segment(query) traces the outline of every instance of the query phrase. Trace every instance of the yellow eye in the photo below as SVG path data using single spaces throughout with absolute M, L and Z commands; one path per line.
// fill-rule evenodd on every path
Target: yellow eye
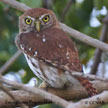
M 32 22 L 33 21 L 29 18 L 26 18 L 25 21 L 26 24 L 30 25 Z
M 49 15 L 45 15 L 47 16 L 43 17 L 43 19 L 42 19 L 45 23 L 49 21 Z

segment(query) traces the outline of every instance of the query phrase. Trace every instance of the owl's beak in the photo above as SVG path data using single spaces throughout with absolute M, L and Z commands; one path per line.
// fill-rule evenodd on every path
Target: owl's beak
M 40 31 L 40 26 L 41 22 L 40 21 L 36 21 L 35 23 L 36 29 L 39 33 Z

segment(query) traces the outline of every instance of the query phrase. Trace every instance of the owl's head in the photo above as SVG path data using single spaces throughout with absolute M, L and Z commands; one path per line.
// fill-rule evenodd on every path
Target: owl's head
M 34 8 L 32 9 L 31 9 L 27 11 L 21 16 L 20 16 L 19 20 L 19 24 L 20 32 L 33 31 L 39 32 L 43 30 L 52 26 L 58 26 L 58 22 L 55 15 L 54 14 L 51 10 L 49 10 L 42 8 Z

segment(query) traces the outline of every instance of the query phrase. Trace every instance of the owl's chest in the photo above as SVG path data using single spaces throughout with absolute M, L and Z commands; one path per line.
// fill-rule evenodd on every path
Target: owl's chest
M 57 88 L 62 88 L 67 81 L 65 74 L 60 72 L 61 71 L 57 68 L 47 64 L 44 62 L 40 61 L 37 59 L 32 58 L 28 56 L 25 54 L 26 59 L 28 64 L 30 68 L 34 73 L 37 77 L 46 82 L 52 87 Z

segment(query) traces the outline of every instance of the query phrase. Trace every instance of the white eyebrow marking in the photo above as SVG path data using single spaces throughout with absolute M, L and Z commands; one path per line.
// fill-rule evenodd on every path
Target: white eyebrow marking
M 29 18 L 33 20 L 34 21 L 36 19 L 30 16 L 26 16 L 26 18 Z
M 45 14 L 43 15 L 42 15 L 38 18 L 41 19 L 45 16 L 47 15 L 51 16 L 49 14 Z

